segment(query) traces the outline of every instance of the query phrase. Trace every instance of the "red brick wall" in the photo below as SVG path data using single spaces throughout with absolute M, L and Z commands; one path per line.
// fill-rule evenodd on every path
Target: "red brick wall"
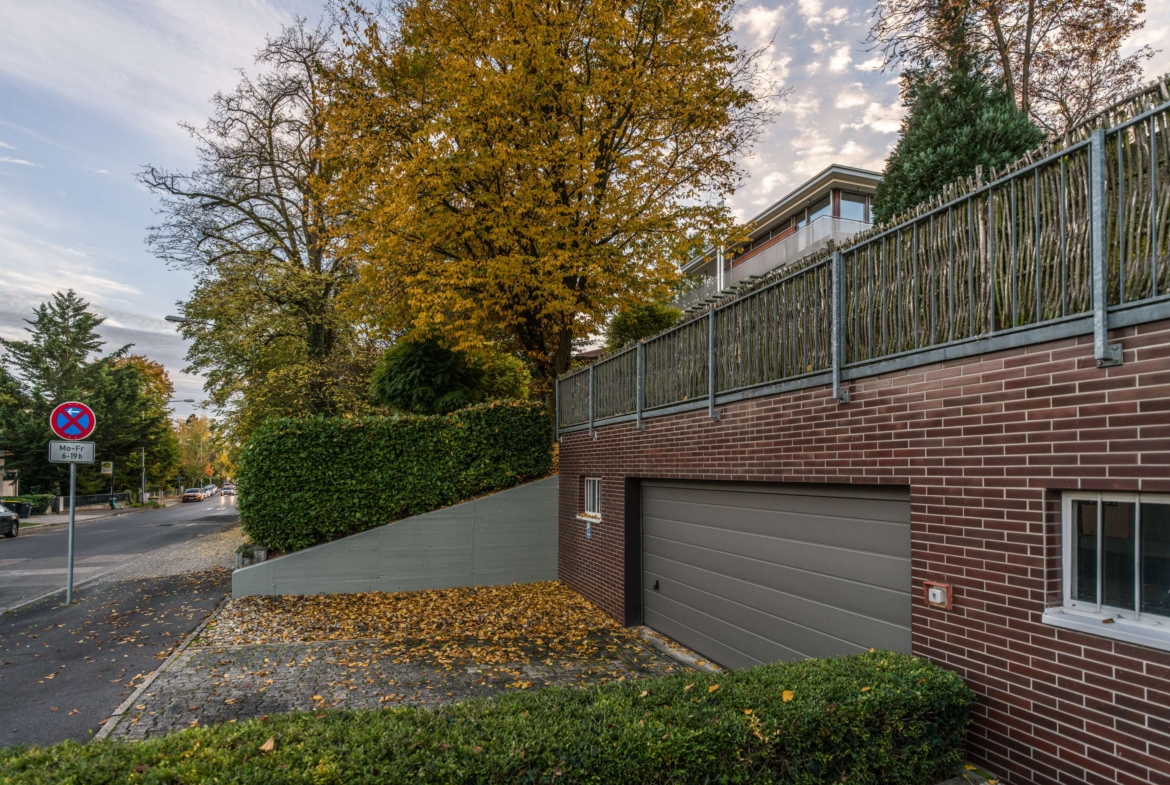
M 970 741 L 972 758 L 1011 783 L 1170 783 L 1170 653 L 1054 628 L 1039 621 L 1045 606 L 1061 602 L 1060 490 L 1070 489 L 1170 492 L 1170 321 L 1116 331 L 1110 340 L 1123 342 L 1125 364 L 1108 370 L 1095 368 L 1090 336 L 897 372 L 848 384 L 853 401 L 839 406 L 824 387 L 736 403 L 722 408 L 722 421 L 711 422 L 705 410 L 646 420 L 645 432 L 627 423 L 563 435 L 560 457 L 560 577 L 621 621 L 623 614 L 624 477 L 909 484 L 912 492 L 912 569 L 915 588 L 928 578 L 952 583 L 955 591 L 953 611 L 927 609 L 915 593 L 912 628 L 914 652 L 961 673 L 980 697 Z M 603 476 L 603 516 L 587 542 L 579 513 L 578 477 Z

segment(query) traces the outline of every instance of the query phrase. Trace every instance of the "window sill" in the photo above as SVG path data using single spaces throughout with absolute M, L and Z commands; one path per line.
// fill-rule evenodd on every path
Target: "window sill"
M 1117 618 L 1113 614 L 1088 612 L 1062 607 L 1054 607 L 1046 609 L 1042 618 L 1043 623 L 1061 628 L 1140 645 L 1165 651 L 1170 651 L 1170 623 L 1155 624 Z M 1113 623 L 1103 623 L 1106 618 L 1115 618 Z
M 579 514 L 575 516 L 579 520 L 591 523 L 601 522 L 602 519 L 600 515 L 583 514 Z

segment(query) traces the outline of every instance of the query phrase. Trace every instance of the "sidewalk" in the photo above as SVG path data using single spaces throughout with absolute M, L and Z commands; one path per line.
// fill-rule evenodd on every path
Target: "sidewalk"
M 116 510 L 108 509 L 100 510 L 78 511 L 75 515 L 76 523 L 148 511 L 154 508 L 146 507 L 122 507 Z M 21 520 L 20 524 L 22 531 L 43 527 L 68 523 L 69 513 L 67 512 L 35 516 Z M 178 499 L 165 499 L 160 503 L 162 507 L 168 507 L 178 502 Z

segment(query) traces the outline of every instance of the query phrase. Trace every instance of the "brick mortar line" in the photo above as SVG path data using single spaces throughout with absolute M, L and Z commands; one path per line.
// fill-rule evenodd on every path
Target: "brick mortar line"
M 230 598 L 230 595 L 224 597 L 212 612 L 195 630 L 188 634 L 178 648 L 169 655 L 166 660 L 151 673 L 143 682 L 103 723 L 102 728 L 94 735 L 93 740 L 104 739 L 110 735 L 133 704 L 159 676 L 169 668 L 178 657 L 189 647 L 191 643 L 220 613 L 225 607 Z

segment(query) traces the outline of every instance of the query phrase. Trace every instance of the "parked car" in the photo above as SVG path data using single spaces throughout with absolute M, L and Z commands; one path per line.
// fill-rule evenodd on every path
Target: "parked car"
M 230 483 L 226 483 L 223 487 L 221 493 L 225 496 L 234 496 L 236 493 L 236 486 Z
M 7 538 L 13 538 L 19 535 L 19 518 L 16 512 L 9 509 L 5 505 L 0 505 L 0 533 Z
M 195 501 L 201 501 L 206 498 L 205 489 L 201 488 L 189 488 L 184 491 L 182 498 L 182 502 Z
M 209 484 L 204 488 L 205 494 L 209 497 L 215 496 L 218 492 L 218 488 L 213 484 Z

